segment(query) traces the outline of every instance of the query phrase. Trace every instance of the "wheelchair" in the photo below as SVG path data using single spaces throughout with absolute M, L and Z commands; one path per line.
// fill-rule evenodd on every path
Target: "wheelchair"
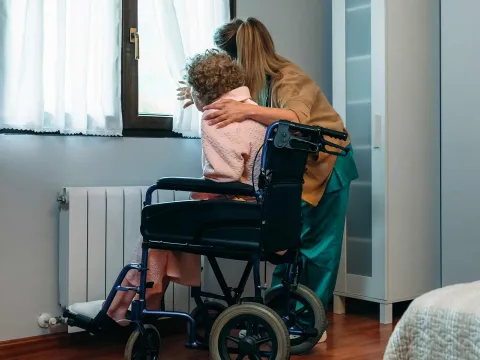
M 263 359 L 282 360 L 289 359 L 291 354 L 305 353 L 315 346 L 326 328 L 326 315 L 322 303 L 311 290 L 298 283 L 302 268 L 299 248 L 302 225 L 301 202 L 303 179 L 308 156 L 316 156 L 322 152 L 344 157 L 348 149 L 330 142 L 324 136 L 346 141 L 348 134 L 320 127 L 307 126 L 282 120 L 271 125 L 267 131 L 264 144 L 257 154 L 261 159 L 261 167 L 257 187 L 239 183 L 218 183 L 204 179 L 180 178 L 162 178 L 147 190 L 141 216 L 142 254 L 141 264 L 128 264 L 121 271 L 100 312 L 93 318 L 67 310 L 63 313 L 69 326 L 76 326 L 94 334 L 108 330 L 108 324 L 114 321 L 106 315 L 117 291 L 137 291 L 138 297 L 132 302 L 129 318 L 135 329 L 130 336 L 125 351 L 125 359 L 158 359 L 161 343 L 159 332 L 147 319 L 165 317 L 182 317 L 188 322 L 188 341 L 185 347 L 195 349 L 208 349 L 212 360 L 243 359 Z M 205 293 L 200 287 L 190 289 L 197 306 L 192 313 L 147 310 L 145 301 L 146 289 L 154 284 L 147 283 L 148 249 L 160 249 L 203 255 L 209 262 L 220 286 L 222 294 Z M 171 190 L 254 197 L 256 201 L 239 201 L 222 199 L 151 204 L 152 194 L 158 190 Z M 282 283 L 267 290 L 261 286 L 260 273 L 261 260 L 276 264 L 288 264 Z M 236 288 L 228 287 L 216 258 L 222 258 L 246 261 L 246 267 Z M 140 271 L 140 287 L 122 287 L 121 283 L 129 270 Z M 250 298 L 241 297 L 253 269 L 254 296 Z M 204 301 L 203 297 L 223 301 L 226 305 L 216 301 Z M 282 255 L 276 254 L 286 250 Z

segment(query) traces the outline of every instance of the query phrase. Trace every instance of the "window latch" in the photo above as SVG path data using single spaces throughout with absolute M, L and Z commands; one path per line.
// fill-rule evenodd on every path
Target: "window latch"
M 136 28 L 130 28 L 129 35 L 130 33 L 129 39 L 130 43 L 136 44 L 135 45 L 135 50 L 134 52 L 135 60 L 139 60 L 139 35 Z

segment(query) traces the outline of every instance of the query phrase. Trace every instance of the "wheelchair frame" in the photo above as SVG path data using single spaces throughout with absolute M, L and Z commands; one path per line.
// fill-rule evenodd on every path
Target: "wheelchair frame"
M 260 260 L 257 258 L 249 260 L 246 265 L 238 285 L 236 288 L 228 287 L 221 270 L 215 257 L 211 256 L 206 256 L 209 262 L 222 291 L 222 295 L 202 291 L 200 287 L 191 287 L 192 295 L 197 306 L 206 304 L 201 297 L 205 297 L 225 301 L 229 307 L 247 300 L 263 304 L 262 290 L 267 290 L 261 286 L 260 271 Z M 297 284 L 300 274 L 300 268 L 298 265 L 298 251 L 293 263 L 289 263 L 285 278 L 282 282 L 282 286 L 285 291 L 285 296 L 287 297 L 286 308 L 288 310 L 290 299 L 290 291 L 289 286 Z M 253 269 L 254 286 L 255 294 L 253 298 L 249 297 L 242 297 L 247 282 Z M 302 336 L 306 335 L 311 336 L 316 336 L 316 333 L 308 330 L 304 331 L 289 329 L 289 334 Z M 288 321 L 288 318 L 281 318 L 285 321 Z M 232 290 L 235 294 L 233 297 L 231 293 Z
M 78 314 L 74 314 L 66 310 L 63 316 L 68 319 L 67 323 L 72 326 L 78 326 L 94 334 L 102 331 L 104 321 L 108 317 L 107 313 L 118 291 L 134 291 L 139 295 L 137 299 L 133 300 L 129 320 L 137 326 L 143 336 L 145 331 L 143 321 L 144 317 L 177 317 L 186 319 L 190 328 L 187 348 L 196 349 L 200 347 L 196 340 L 196 320 L 189 314 L 184 312 L 160 311 L 146 310 L 146 290 L 154 284 L 147 283 L 148 250 L 150 249 L 149 240 L 142 242 L 141 264 L 129 264 L 123 267 L 116 280 L 101 310 L 94 319 Z M 260 266 L 262 251 L 254 253 L 247 263 L 237 287 L 232 289 L 228 286 L 215 256 L 207 255 L 206 257 L 210 264 L 223 294 L 218 294 L 202 291 L 201 287 L 191 287 L 191 294 L 197 306 L 204 305 L 203 297 L 225 301 L 229 307 L 245 300 L 250 300 L 257 303 L 263 304 L 262 289 L 260 275 Z M 309 153 L 316 153 L 320 151 L 332 154 L 340 154 L 325 149 L 325 145 L 340 149 L 342 151 L 349 151 L 340 146 L 324 140 L 323 135 L 345 140 L 347 135 L 343 133 L 319 127 L 313 127 L 290 123 L 286 121 L 279 121 L 269 127 L 266 136 L 262 158 L 262 170 L 266 161 L 266 149 L 268 142 L 273 140 L 276 147 L 305 151 Z M 297 249 L 292 262 L 287 263 L 288 267 L 281 285 L 287 298 L 285 305 L 288 311 L 290 300 L 290 286 L 298 283 L 301 268 L 299 258 L 300 251 Z M 292 127 L 299 131 L 306 130 L 310 132 L 317 131 L 321 143 L 314 143 L 290 134 L 288 138 L 276 136 L 271 140 L 269 140 L 274 129 L 279 129 L 283 126 Z M 140 271 L 140 283 L 138 287 L 125 287 L 121 285 L 126 275 L 131 270 Z M 241 298 L 252 270 L 253 270 L 255 298 Z M 170 189 L 168 186 L 164 188 L 159 187 L 158 183 L 147 190 L 143 207 L 150 205 L 153 192 L 159 190 Z M 298 330 L 288 329 L 289 335 L 316 336 L 318 329 Z M 296 140 L 298 144 L 302 144 L 307 147 L 301 149 L 292 147 L 290 140 Z M 254 195 L 260 200 L 263 195 L 262 190 L 257 190 Z M 288 322 L 288 317 L 283 317 L 283 321 Z M 189 191 L 191 189 L 175 189 Z M 196 189 L 192 191 L 201 191 L 201 189 Z
M 147 242 L 142 245 L 142 257 L 141 264 L 128 264 L 124 266 L 117 278 L 100 312 L 92 322 L 100 324 L 102 319 L 106 316 L 115 296 L 118 291 L 135 291 L 139 294 L 139 298 L 132 301 L 132 307 L 130 313 L 130 321 L 138 326 L 139 330 L 142 335 L 144 330 L 142 322 L 143 318 L 149 316 L 161 318 L 162 317 L 178 317 L 186 319 L 190 327 L 189 338 L 186 347 L 193 349 L 200 348 L 196 340 L 196 323 L 190 314 L 183 312 L 175 312 L 161 310 L 157 311 L 146 310 L 146 291 L 149 286 L 146 280 L 147 276 L 148 251 L 149 249 Z M 224 301 L 226 302 L 228 306 L 234 305 L 244 300 L 254 300 L 252 302 L 263 303 L 262 290 L 260 275 L 260 258 L 254 256 L 247 263 L 237 288 L 229 288 L 222 273 L 215 256 L 206 256 L 211 266 L 222 291 L 222 295 L 202 291 L 201 287 L 192 287 L 192 295 L 198 307 L 204 304 L 202 297 L 206 297 Z M 290 299 L 290 292 L 289 285 L 295 284 L 300 274 L 300 270 L 298 266 L 297 255 L 293 264 L 288 264 L 288 268 L 287 275 L 282 284 L 287 298 L 286 305 L 287 309 Z M 123 287 L 121 284 L 129 270 L 135 270 L 140 272 L 140 287 Z M 253 271 L 255 294 L 254 298 L 241 298 L 252 270 Z M 314 336 L 317 334 L 310 331 L 305 331 L 289 329 L 289 334 L 303 336 L 305 335 Z M 152 192 L 156 190 L 156 186 L 152 186 L 148 191 L 155 187 Z M 93 329 L 88 329 L 93 333 L 98 332 Z M 286 322 L 288 319 L 282 318 Z M 233 291 L 235 295 L 230 294 Z

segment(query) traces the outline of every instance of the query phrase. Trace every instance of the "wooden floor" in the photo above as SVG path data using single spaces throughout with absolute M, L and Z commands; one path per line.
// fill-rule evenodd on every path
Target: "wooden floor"
M 389 337 L 395 325 L 380 325 L 375 315 L 348 314 L 350 315 L 330 315 L 330 324 L 328 332 L 328 339 L 326 343 L 317 345 L 312 353 L 301 357 L 292 357 L 292 360 L 299 359 L 320 359 L 325 360 L 329 359 L 344 360 L 373 360 L 382 359 Z M 44 352 L 15 358 L 18 360 L 37 360 L 41 359 L 56 360 L 106 360 L 123 359 L 124 341 L 112 342 L 100 342 L 92 337 L 91 339 L 81 344 L 70 344 L 54 351 Z M 167 337 L 164 342 L 160 360 L 209 360 L 208 352 L 185 349 L 183 345 L 186 340 L 186 335 L 180 336 Z

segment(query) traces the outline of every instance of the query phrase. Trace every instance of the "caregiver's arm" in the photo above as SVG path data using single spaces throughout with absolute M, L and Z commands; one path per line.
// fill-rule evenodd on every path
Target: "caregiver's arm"
M 279 120 L 288 120 L 294 122 L 299 122 L 297 114 L 293 111 L 289 109 L 269 108 L 252 104 L 243 103 L 232 100 L 222 100 L 207 106 L 203 109 L 208 110 L 214 109 L 218 111 L 212 112 L 205 116 L 205 120 L 209 121 L 210 125 L 214 125 L 218 124 L 217 127 L 221 128 L 235 122 L 240 122 L 250 118 L 267 126 Z
M 286 120 L 299 123 L 299 120 L 295 112 L 289 109 L 271 108 L 260 106 L 253 106 L 252 110 L 247 116 L 247 118 L 253 119 L 267 126 L 270 125 L 276 121 L 281 120 Z

